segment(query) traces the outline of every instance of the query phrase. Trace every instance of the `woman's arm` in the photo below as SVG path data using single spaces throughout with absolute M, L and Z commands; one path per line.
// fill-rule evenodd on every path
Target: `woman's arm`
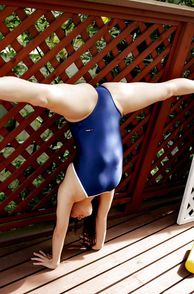
M 104 245 L 106 235 L 107 225 L 107 219 L 108 213 L 110 209 L 112 202 L 114 194 L 114 190 L 108 193 L 105 193 L 101 195 L 99 201 L 100 201 L 97 215 L 96 220 L 96 243 L 92 248 L 92 249 L 97 250 L 101 249 Z
M 63 203 L 63 206 L 60 206 L 57 210 L 57 222 L 56 226 L 54 230 L 52 241 L 52 263 L 54 267 L 57 267 L 59 265 L 61 257 L 62 250 L 63 248 L 66 235 L 69 223 L 70 214 L 72 206 L 72 202 L 70 201 L 65 202 L 67 203 Z
M 52 239 L 52 255 L 51 257 L 47 255 L 43 252 L 39 250 L 39 253 L 34 253 L 34 257 L 32 258 L 34 266 L 35 265 L 41 265 L 47 267 L 51 269 L 55 269 L 59 264 L 60 263 L 61 255 L 66 235 L 69 222 L 70 215 L 73 203 L 73 198 L 70 192 L 68 191 L 71 191 L 71 187 L 67 186 L 65 180 L 60 186 L 58 191 L 57 202 L 57 206 L 56 217 L 57 215 L 56 227 L 55 227 Z

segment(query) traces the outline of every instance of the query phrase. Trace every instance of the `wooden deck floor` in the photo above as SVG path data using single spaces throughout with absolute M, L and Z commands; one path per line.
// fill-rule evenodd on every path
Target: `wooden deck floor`
M 46 237 L 32 240 L 0 249 L 0 294 L 17 293 L 21 294 L 26 293 L 46 294 L 67 293 L 137 293 L 153 293 L 183 294 L 194 293 L 194 275 L 187 272 L 184 266 L 184 262 L 194 240 L 194 223 L 179 226 L 176 224 L 177 212 L 177 207 L 169 206 L 121 219 L 111 223 L 107 235 L 107 241 L 105 246 L 100 252 L 86 252 L 80 249 L 79 242 L 75 236 L 68 236 L 68 242 L 64 248 L 63 261 L 59 267 L 53 271 L 33 266 L 30 260 L 32 252 L 40 249 L 49 250 L 51 243 L 51 237 Z

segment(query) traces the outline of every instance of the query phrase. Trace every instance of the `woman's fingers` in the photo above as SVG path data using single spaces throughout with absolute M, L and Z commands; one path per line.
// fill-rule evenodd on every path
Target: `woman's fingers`
M 39 252 L 41 253 L 35 253 L 37 252 L 32 253 L 36 256 L 44 258 L 44 257 L 47 258 L 51 255 L 48 255 L 44 253 L 44 252 L 40 250 Z
M 39 251 L 42 255 L 46 257 L 47 256 L 43 251 L 39 250 Z
M 32 256 L 31 260 L 43 262 L 41 261 L 44 261 L 44 259 L 36 257 L 33 258 Z
M 46 255 L 44 252 L 40 251 L 39 251 L 40 253 L 33 252 L 35 253 L 33 253 L 35 257 L 32 257 L 31 260 L 34 261 L 41 262 L 41 264 L 47 262 L 49 261 L 47 260 L 51 260 L 51 257 Z
M 41 258 L 43 258 L 46 257 L 41 254 L 34 252 L 33 255 Z
M 37 262 L 33 263 L 33 265 L 42 265 L 42 263 L 38 263 Z

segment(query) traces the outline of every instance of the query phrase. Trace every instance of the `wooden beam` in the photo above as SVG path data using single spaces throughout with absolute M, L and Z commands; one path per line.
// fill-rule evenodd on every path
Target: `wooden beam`
M 186 58 L 191 47 L 192 39 L 194 35 L 194 24 L 190 23 L 187 23 L 183 25 L 184 29 L 182 29 L 180 37 L 181 41 L 181 42 L 178 47 L 177 45 L 178 50 L 176 50 L 175 55 L 171 63 L 171 65 L 170 72 L 167 74 L 171 75 L 171 71 L 172 73 L 173 78 L 179 77 L 180 73 L 180 68 L 183 68 L 185 63 Z
M 139 172 L 137 169 L 135 173 L 139 175 L 133 182 L 133 188 L 134 192 L 133 195 L 132 204 L 128 205 L 126 209 L 128 210 L 141 208 L 143 201 L 143 194 L 146 184 L 148 174 L 149 174 L 152 161 L 156 153 L 158 144 L 163 134 L 166 120 L 171 108 L 171 100 L 168 99 L 161 104 L 161 108 L 159 112 L 155 108 L 151 120 L 152 123 L 148 124 L 150 129 L 153 124 L 153 129 L 147 133 L 147 140 L 146 138 L 147 145 L 145 144 L 143 149 L 139 158 Z M 191 33 L 194 29 L 192 24 L 183 24 L 177 32 L 178 37 L 174 45 L 175 48 L 179 48 L 174 55 L 166 68 L 166 71 L 164 76 L 164 80 L 168 80 L 182 76 L 184 67 L 184 62 L 186 59 L 192 40 L 192 33 Z M 153 106 L 157 107 L 157 104 Z
M 58 0 L 42 0 L 41 2 L 38 0 L 30 0 L 22 1 L 19 3 L 13 0 L 2 0 L 0 4 L 5 4 L 10 6 L 31 7 L 35 7 L 43 9 L 64 10 L 73 12 L 74 10 L 75 13 L 84 11 L 89 14 L 93 13 L 110 16 L 114 16 L 115 12 L 117 16 L 121 15 L 127 17 L 127 15 L 136 16 L 140 16 L 144 18 L 148 16 L 148 19 L 152 18 L 152 21 L 157 19 L 159 20 L 163 19 L 166 23 L 169 21 L 177 21 L 194 22 L 194 9 L 189 7 L 172 4 L 163 3 L 151 0 L 146 1 L 146 0 L 137 1 L 135 0 L 120 0 L 119 2 L 114 0 L 71 0 L 64 1 Z
M 182 16 L 194 17 L 194 8 L 183 5 L 179 5 L 163 2 L 162 4 L 160 1 L 152 0 L 120 0 L 119 2 L 119 6 L 124 7 L 126 7 L 134 9 L 142 9 L 147 11 L 167 13 L 173 14 L 177 16 L 181 15 Z M 118 1 L 112 0 L 84 0 L 84 2 L 92 2 L 110 5 L 114 6 L 118 6 Z M 42 0 L 45 1 L 50 1 L 48 0 Z M 82 0 L 78 2 L 83 2 Z

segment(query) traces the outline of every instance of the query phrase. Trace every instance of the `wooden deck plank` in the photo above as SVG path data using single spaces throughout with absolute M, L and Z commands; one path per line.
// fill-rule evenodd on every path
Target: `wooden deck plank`
M 36 250 L 37 246 L 39 246 L 39 244 L 43 245 L 43 247 L 48 249 L 50 242 L 50 238 L 45 241 L 41 241 L 36 243 L 31 246 L 30 247 L 28 243 L 28 247 L 21 249 L 15 251 L 2 257 L 1 256 L 0 271 L 8 269 L 15 266 L 19 263 L 23 263 L 27 262 L 32 254 L 33 251 Z
M 0 258 L 0 272 L 7 269 L 12 267 L 17 266 L 18 263 L 24 263 L 28 261 L 32 256 L 33 252 L 38 250 L 42 247 L 46 251 L 50 251 L 51 249 L 51 244 L 52 240 L 50 235 L 49 237 L 45 238 L 39 238 L 36 240 L 28 242 L 24 242 L 23 244 L 16 244 L 19 246 L 16 246 L 15 251 L 13 246 L 8 247 L 6 251 L 2 255 Z M 68 247 L 72 244 L 78 242 L 79 238 L 78 233 L 79 235 L 80 230 L 75 234 L 71 234 L 71 236 L 67 236 L 67 240 L 66 240 L 64 248 Z
M 38 226 L 40 225 L 34 225 L 32 229 L 30 231 L 29 227 L 20 229 L 15 231 L 13 235 L 12 236 L 12 231 L 7 232 L 5 233 L 1 233 L 0 248 L 0 257 L 13 253 L 20 250 L 25 250 L 25 248 L 37 243 L 37 244 L 45 241 L 46 240 L 51 239 L 52 234 L 54 225 L 49 224 L 51 225 L 45 225 L 45 231 L 43 228 L 44 225 Z M 70 230 L 67 235 L 65 242 L 65 244 L 67 244 L 74 241 L 78 238 L 78 234 L 72 234 Z
M 176 294 L 174 293 L 183 294 L 187 293 L 189 294 L 194 293 L 194 275 L 187 272 L 187 277 L 181 280 L 175 285 L 171 287 L 163 292 L 165 294 Z M 184 267 L 184 264 L 183 265 Z
M 169 227 L 161 231 L 156 234 L 149 236 L 145 238 L 137 243 L 133 244 L 111 256 L 108 260 L 101 260 L 102 265 L 101 266 L 102 274 L 99 274 L 99 268 L 100 266 L 97 261 L 93 266 L 93 269 L 88 266 L 81 272 L 86 278 L 88 275 L 88 281 L 81 285 L 76 287 L 67 293 L 83 293 L 85 290 L 88 294 L 91 288 L 95 293 L 100 292 L 106 293 L 105 289 L 111 285 L 116 283 L 128 276 L 133 274 L 153 263 L 165 255 L 169 254 L 174 251 L 178 244 L 186 244 L 184 243 L 191 240 L 191 234 L 194 233 L 194 228 L 191 230 L 186 230 L 183 235 L 176 231 L 176 226 L 173 226 L 174 228 Z M 107 263 L 111 266 L 107 272 L 105 265 Z M 97 276 L 91 279 L 90 275 L 95 273 L 95 271 Z M 111 289 L 112 293 L 118 293 L 116 292 L 113 285 Z M 48 285 L 52 288 L 52 283 Z M 44 293 L 40 290 L 39 288 L 39 293 Z M 123 287 L 119 288 L 123 291 Z M 143 292 L 146 293 L 153 293 L 151 292 Z M 78 274 L 77 272 L 76 277 L 77 279 Z M 143 253 L 141 252 L 143 247 Z M 104 269 L 106 271 L 103 273 Z M 116 266 L 113 264 L 116 263 Z M 96 267 L 96 271 L 94 270 Z
M 176 284 L 177 282 L 182 281 L 183 278 L 187 279 L 188 273 L 184 267 L 184 262 L 181 262 L 181 263 L 171 269 L 147 284 L 133 292 L 135 294 L 141 294 L 150 293 L 155 294 L 162 293 L 166 289 L 172 285 Z M 190 246 L 185 246 L 175 253 L 179 254 L 179 253 L 184 255 L 184 251 Z M 185 293 L 189 294 L 190 293 L 185 291 L 184 293 L 187 294 Z M 181 294 L 178 292 L 173 292 L 179 294 Z M 193 288 L 194 290 L 194 286 L 193 284 Z M 174 257 L 177 258 L 177 257 L 178 256 Z
M 136 244 L 136 240 L 143 238 L 147 235 L 152 234 L 164 227 L 166 227 L 167 222 L 175 218 L 172 216 L 168 216 L 162 220 L 161 219 L 152 224 L 152 226 L 148 225 L 147 227 L 141 228 L 117 239 L 112 241 L 113 242 L 108 242 L 107 246 L 101 251 L 101 253 L 105 250 L 107 251 L 106 254 L 101 254 L 100 258 L 97 257 L 93 258 L 89 255 L 84 257 L 88 261 L 83 263 L 77 260 L 77 269 L 71 273 L 61 277 L 61 278 L 42 287 L 37 289 L 40 294 L 46 290 L 48 293 L 52 293 L 56 288 L 59 293 L 63 291 L 70 291 L 68 290 L 82 283 L 93 277 L 113 268 L 127 259 L 134 254 L 139 254 L 141 248 Z M 134 249 L 134 253 L 129 247 L 128 244 L 132 244 Z M 126 242 L 123 249 L 123 241 Z M 92 289 L 96 291 L 99 289 Z M 84 290 L 87 291 L 88 287 Z M 78 292 L 82 294 L 82 291 Z M 114 246 L 116 242 L 116 247 Z M 112 250 L 109 248 L 112 247 Z M 99 284 L 99 281 L 96 282 Z M 85 289 L 85 283 L 84 286 Z
M 10 246 L 9 250 L 5 250 L 0 258 L 0 294 L 15 293 L 23 294 L 27 293 L 40 294 L 44 292 L 51 293 L 95 293 L 99 292 L 106 293 L 120 293 L 122 288 L 122 293 L 159 293 L 166 290 L 167 291 L 181 283 L 191 275 L 183 268 L 180 275 L 180 265 L 183 264 L 183 254 L 193 241 L 192 237 L 194 233 L 194 224 L 187 224 L 180 226 L 176 225 L 177 211 L 175 211 L 176 205 L 171 207 L 163 207 L 144 213 L 123 218 L 123 220 L 117 220 L 112 222 L 113 226 L 109 225 L 105 247 L 100 251 L 92 253 L 80 250 L 80 245 L 78 239 L 79 235 L 73 235 L 73 242 L 71 242 L 71 232 L 66 245 L 62 256 L 63 260 L 60 266 L 54 272 L 43 268 L 33 266 L 30 260 L 33 250 L 46 249 L 51 250 L 51 238 L 46 239 L 42 238 L 18 245 L 14 252 L 14 247 Z M 162 282 L 164 286 L 160 292 L 155 285 Z M 178 268 L 179 274 L 175 273 Z M 167 272 L 171 278 L 169 280 Z
M 191 240 L 192 236 L 190 239 L 190 243 L 183 246 L 177 250 L 175 249 L 174 251 L 146 267 L 130 276 L 119 283 L 109 288 L 102 293 L 117 293 L 116 290 L 122 289 L 123 293 L 138 293 L 136 294 L 149 293 L 156 294 L 160 293 L 178 281 L 180 277 L 177 273 L 186 251 L 190 248 Z M 162 274 L 167 271 L 169 272 L 173 271 L 173 274 L 171 276 L 167 274 Z M 175 270 L 173 270 L 171 270 L 174 266 Z
M 29 277 L 28 278 L 28 284 L 29 282 L 28 289 L 31 283 L 33 286 L 33 288 L 36 284 L 36 287 L 41 286 L 41 283 L 44 284 L 48 282 L 53 279 L 57 278 L 58 279 L 61 275 L 66 274 L 69 272 L 74 271 L 78 268 L 82 267 L 90 262 L 94 262 L 97 258 L 100 258 L 106 254 L 111 254 L 114 250 L 118 250 L 118 246 L 115 248 L 115 240 L 111 241 L 113 242 L 111 249 L 109 244 L 108 250 L 106 250 L 103 254 L 103 251 L 98 252 L 98 256 L 92 255 L 85 255 L 83 262 L 81 259 L 81 262 L 77 256 L 69 260 L 69 264 L 65 263 L 66 269 L 63 266 L 60 270 L 53 272 L 55 273 L 54 277 L 52 272 L 51 271 L 49 277 L 47 272 L 47 278 L 45 281 L 45 273 L 41 274 L 39 271 L 37 278 L 37 275 Z M 119 248 L 122 247 L 122 243 L 125 247 L 128 242 L 129 236 L 125 236 L 120 237 L 120 243 Z M 145 231 L 145 228 L 141 228 L 137 231 L 139 231 L 139 236 L 141 239 L 142 235 L 142 231 L 144 231 Z M 133 242 L 134 238 L 134 232 L 131 232 L 132 241 L 130 242 Z M 158 226 L 161 222 L 161 218 L 156 225 L 156 229 L 158 229 Z M 147 228 L 149 234 L 150 231 L 150 226 L 148 223 Z M 146 232 L 143 232 L 143 238 L 145 234 L 145 233 Z M 118 238 L 117 237 L 116 242 L 118 242 Z M 151 233 L 153 232 L 152 230 Z M 117 234 L 118 236 L 118 231 Z M 82 258 L 83 258 L 83 257 L 79 257 Z M 7 277 L 7 272 L 6 275 Z
M 65 268 L 62 263 L 60 269 L 53 271 L 48 271 L 44 269 L 37 267 L 32 267 L 32 264 L 26 265 L 22 264 L 19 265 L 1 273 L 1 278 L 5 278 L 6 283 L 8 281 L 6 277 L 9 277 L 9 283 L 13 283 L 4 288 L 5 292 L 8 291 L 13 291 L 14 288 L 19 288 L 18 293 L 19 293 L 31 290 L 36 287 L 38 287 L 48 282 L 57 278 L 61 275 L 61 267 L 65 274 L 69 271 L 79 268 L 79 257 L 78 259 L 79 251 L 77 257 L 76 256 L 73 260 L 65 261 Z M 127 232 L 131 232 L 139 227 L 144 226 L 147 222 L 148 226 L 155 219 L 159 219 L 164 217 L 166 211 L 167 214 L 168 212 L 164 208 L 161 209 L 157 209 L 150 213 L 135 217 L 124 223 L 118 226 L 116 226 L 108 230 L 107 239 L 108 240 L 115 238 L 119 235 L 125 234 Z M 112 239 L 112 246 L 106 247 L 110 249 L 98 252 L 99 256 L 100 259 L 103 255 L 111 253 L 113 249 L 117 250 L 116 242 Z M 85 255 L 83 260 L 85 265 L 89 262 L 92 262 L 98 257 L 94 255 Z M 126 246 L 128 243 L 128 238 L 121 236 L 121 242 L 120 246 Z M 68 258 L 73 255 L 66 249 L 63 258 Z M 22 272 L 22 266 L 24 265 L 25 271 Z M 34 268 L 34 276 L 32 272 L 32 268 Z M 22 255 L 26 256 L 25 251 Z M 24 287 L 20 288 L 21 283 Z M 89 256 L 86 261 L 86 256 Z M 81 255 L 81 262 L 83 257 Z M 39 276 L 39 282 L 37 279 Z M 142 234 L 140 232 L 140 237 Z M 75 250 L 73 254 L 75 255 Z M 91 256 L 93 257 L 91 261 Z M 133 233 L 131 233 L 132 237 Z
M 110 228 L 108 231 L 106 240 L 108 241 L 112 238 L 116 238 L 119 234 L 121 235 L 126 233 L 139 227 L 154 220 L 157 216 L 163 213 L 163 211 L 159 210 L 154 210 L 151 215 L 150 213 L 141 215 L 142 216 L 138 216 L 138 219 L 135 217 L 131 219 L 130 217 L 128 221 L 121 222 L 121 226 L 116 225 Z M 51 238 L 46 241 L 40 242 L 32 246 L 28 246 L 19 250 L 1 258 L 0 269 L 1 270 L 12 267 L 17 264 L 19 260 L 20 264 L 23 260 L 25 262 L 32 256 L 32 252 L 35 251 L 39 250 L 40 248 L 44 248 L 44 250 L 50 250 L 49 246 L 51 246 Z M 66 243 L 63 254 L 63 259 L 66 259 L 70 257 L 68 251 L 66 250 L 70 243 Z M 76 246 L 79 246 L 78 236 L 77 236 L 74 241 L 76 242 L 72 245 L 74 245 L 77 250 Z M 20 255 L 20 258 L 17 257 L 17 255 Z
M 29 241 L 14 244 L 14 242 L 12 239 L 11 244 L 7 245 L 2 245 L 0 248 L 0 258 L 4 257 L 5 256 L 20 250 L 25 250 L 26 247 L 29 247 Z M 36 238 L 30 242 L 31 245 L 42 242 L 45 240 L 46 240 L 50 237 L 46 237 L 42 238 Z M 0 271 L 1 269 L 1 264 L 0 266 Z
M 0 268 L 2 273 L 1 274 L 1 278 L 0 285 L 1 287 L 7 283 L 10 283 L 14 281 L 22 278 L 32 274 L 36 274 L 38 272 L 43 270 L 42 268 L 38 268 L 32 265 L 32 262 L 29 262 L 30 257 L 32 256 L 32 252 L 41 249 L 39 248 L 44 248 L 44 250 L 49 251 L 51 246 L 51 239 L 46 240 L 48 241 L 39 242 L 31 247 L 28 243 L 27 246 L 28 247 L 19 249 L 13 252 L 11 247 L 11 253 L 6 255 L 1 258 Z M 68 234 L 64 249 L 63 260 L 67 259 L 84 251 L 80 251 L 79 238 L 80 230 L 75 234 L 71 234 L 71 238 Z M 115 220 L 111 221 L 109 226 L 113 226 L 109 230 L 107 237 L 111 238 L 117 236 L 117 226 L 115 231 L 114 226 L 121 224 L 123 225 L 119 232 L 123 233 L 129 229 L 129 222 L 134 216 L 123 217 L 124 223 L 120 220 Z M 139 223 L 134 220 L 132 223 L 131 230 L 134 226 L 136 227 Z M 141 221 L 142 223 L 147 220 L 143 214 Z

